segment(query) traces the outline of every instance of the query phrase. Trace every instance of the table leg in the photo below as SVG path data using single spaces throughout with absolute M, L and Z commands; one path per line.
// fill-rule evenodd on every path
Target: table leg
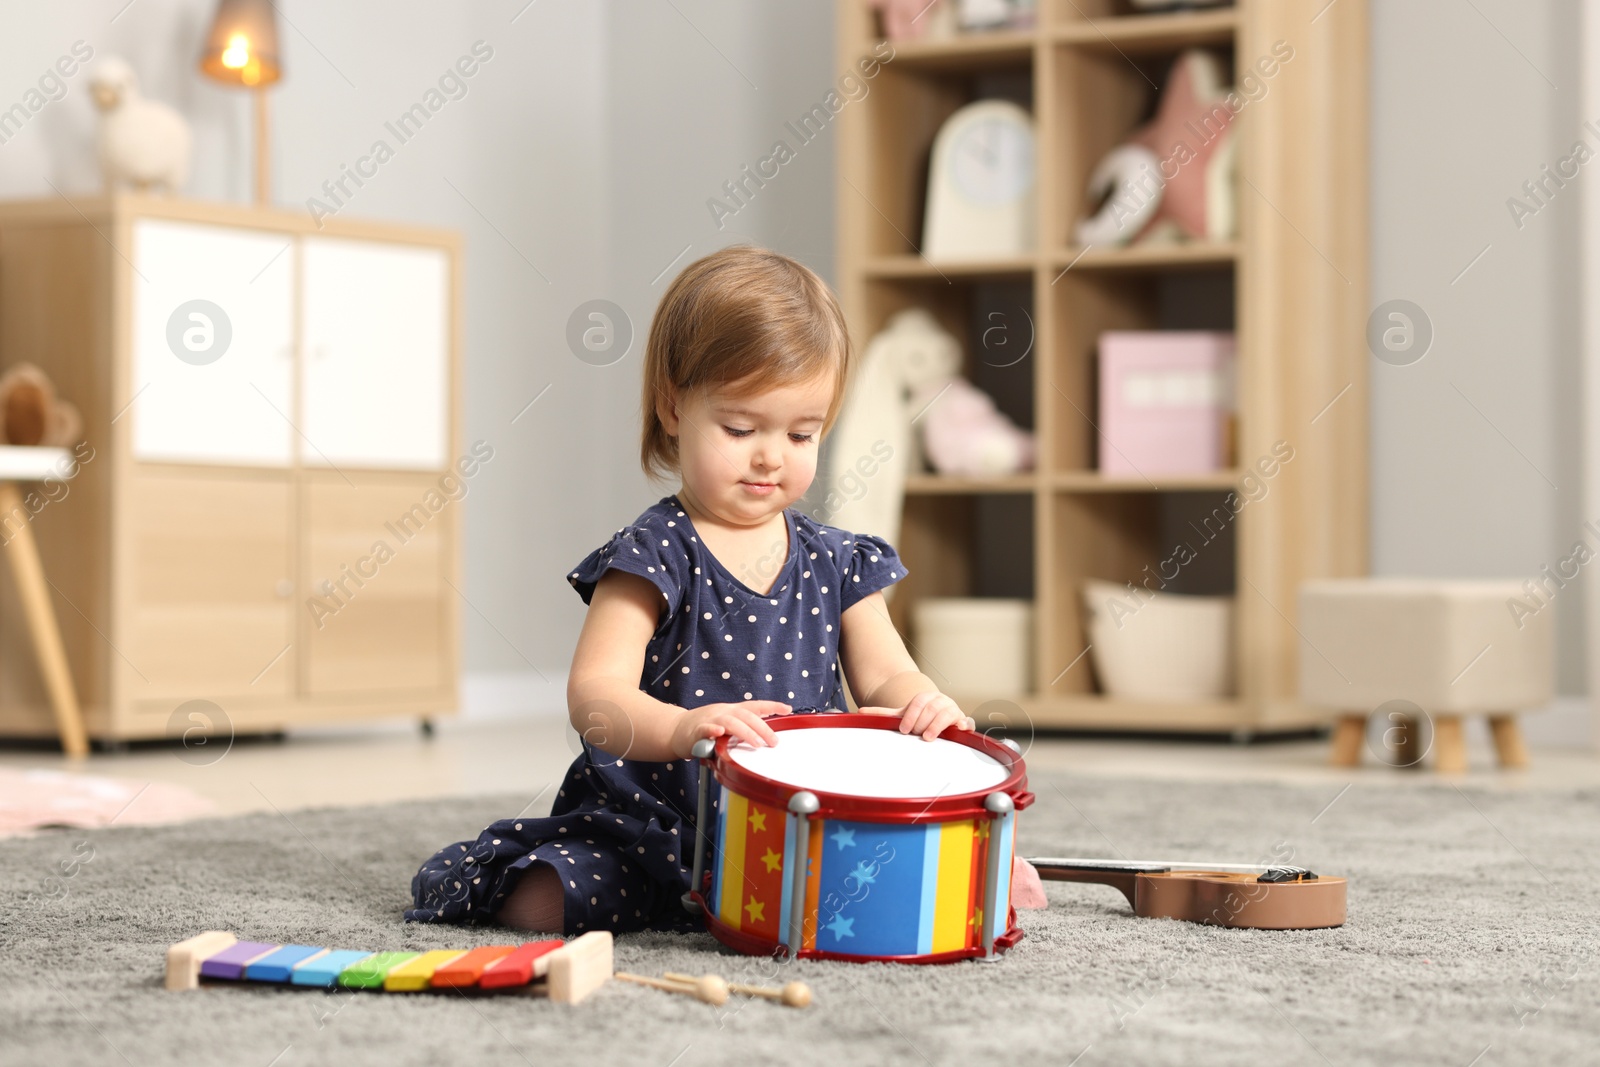
M 31 633 L 39 667 L 56 717 L 64 751 L 71 757 L 85 757 L 88 752 L 86 733 L 32 527 L 31 517 L 26 517 L 5 543 Z M 16 483 L 0 481 L 0 516 L 27 515 Z

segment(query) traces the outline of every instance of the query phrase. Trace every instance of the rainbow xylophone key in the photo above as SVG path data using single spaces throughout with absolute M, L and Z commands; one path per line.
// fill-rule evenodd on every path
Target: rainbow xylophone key
M 242 941 L 227 931 L 207 931 L 170 947 L 167 952 L 166 988 L 175 990 L 197 988 L 201 979 L 267 983 L 299 987 L 366 989 L 399 992 L 526 989 L 561 1002 L 575 1003 L 603 984 L 612 974 L 612 939 L 609 932 L 594 931 L 568 942 L 559 938 L 467 950 L 387 951 L 337 950 L 308 945 Z

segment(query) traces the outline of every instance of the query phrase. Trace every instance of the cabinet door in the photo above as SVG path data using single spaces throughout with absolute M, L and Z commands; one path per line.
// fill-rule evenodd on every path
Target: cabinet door
M 125 490 L 131 495 L 129 635 L 121 656 L 131 696 L 137 701 L 230 700 L 283 700 L 291 691 L 293 604 L 291 537 L 291 487 L 288 472 L 245 477 L 226 473 L 147 471 L 130 476 Z
M 346 471 L 349 481 L 335 473 L 312 472 L 306 477 L 306 564 L 301 624 L 308 653 L 306 688 L 312 698 L 400 691 L 438 691 L 452 675 L 454 593 L 445 582 L 459 504 L 440 494 L 434 477 Z
M 446 464 L 449 399 L 449 260 L 444 250 L 383 242 L 309 237 L 304 240 L 302 287 L 305 359 L 301 393 L 304 435 L 300 443 L 301 463 L 314 467 L 438 470 Z
M 133 224 L 131 396 L 132 452 L 135 459 L 286 467 L 291 460 L 293 339 L 292 288 L 293 254 L 289 235 L 142 218 Z

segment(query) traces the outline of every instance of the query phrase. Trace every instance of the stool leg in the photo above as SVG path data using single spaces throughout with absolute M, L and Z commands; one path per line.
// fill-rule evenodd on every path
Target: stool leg
M 30 521 L 24 520 L 6 545 L 30 629 L 40 670 L 48 691 L 65 753 L 71 757 L 85 757 L 88 752 L 86 735 L 68 664 Z M 0 481 L 0 516 L 26 515 L 16 483 Z
M 1528 754 L 1515 715 L 1509 714 L 1489 715 L 1488 719 L 1499 762 L 1502 767 L 1516 769 L 1525 768 L 1529 763 Z
M 1421 744 L 1421 725 L 1416 716 L 1405 715 L 1399 717 L 1397 725 L 1400 735 L 1394 747 L 1395 766 L 1403 768 L 1420 767 L 1424 754 Z
M 1361 753 L 1364 742 L 1367 719 L 1366 715 L 1353 713 L 1340 716 L 1335 726 L 1330 763 L 1335 766 L 1356 766 L 1360 763 Z
M 1434 734 L 1435 766 L 1438 773 L 1453 774 L 1462 773 L 1468 768 L 1462 720 L 1459 715 L 1440 714 L 1434 717 Z

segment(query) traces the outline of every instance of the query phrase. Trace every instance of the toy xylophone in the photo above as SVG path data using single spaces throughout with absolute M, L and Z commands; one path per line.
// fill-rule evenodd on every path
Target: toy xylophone
M 166 989 L 197 989 L 200 979 L 265 982 L 302 988 L 345 988 L 398 992 L 439 991 L 524 991 L 566 1004 L 579 1002 L 612 977 L 613 941 L 610 931 L 591 931 L 569 942 L 555 938 L 510 945 L 487 946 L 468 950 L 386 951 L 339 950 L 306 945 L 241 941 L 229 931 L 208 931 L 169 947 L 166 959 Z

